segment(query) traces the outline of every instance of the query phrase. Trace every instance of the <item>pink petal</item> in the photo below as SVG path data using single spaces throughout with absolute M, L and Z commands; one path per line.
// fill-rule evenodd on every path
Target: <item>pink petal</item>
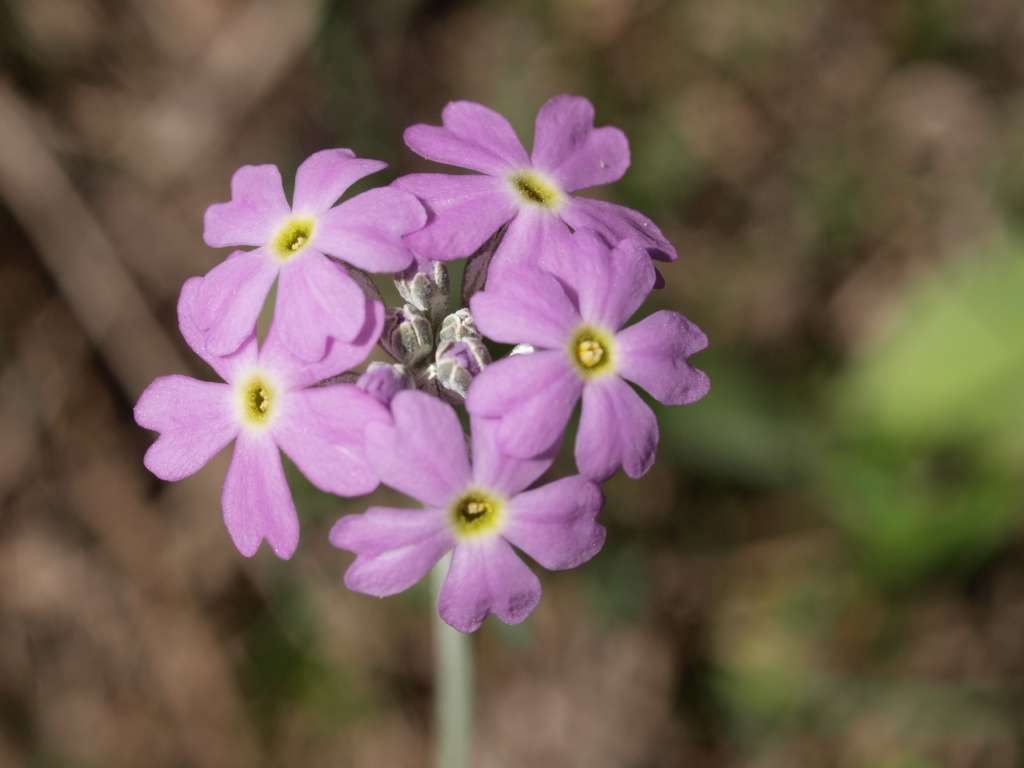
M 454 410 L 444 402 L 421 392 L 404 391 L 397 394 L 390 404 L 395 426 L 371 424 L 366 428 L 366 451 L 369 462 L 384 483 L 407 495 L 433 507 L 444 507 L 470 483 L 471 473 L 466 453 L 465 437 Z
M 567 354 L 557 350 L 543 350 L 532 353 L 510 356 L 496 361 L 485 367 L 472 384 L 466 402 L 466 406 L 471 415 L 487 418 L 499 418 L 507 414 L 510 409 L 539 393 L 548 382 L 561 376 L 567 365 Z
M 443 184 L 438 195 L 423 199 L 430 214 L 426 226 L 406 237 L 406 242 L 419 257 L 443 261 L 467 257 L 473 253 L 502 226 L 516 215 L 517 207 L 501 185 L 505 182 L 485 176 L 446 176 L 450 181 Z M 404 177 L 396 181 L 396 186 L 415 194 L 425 178 L 443 177 L 441 174 L 424 174 Z
M 330 541 L 335 547 L 353 552 L 358 557 L 345 573 L 344 581 L 348 588 L 361 593 L 382 597 L 399 593 L 419 581 L 453 546 L 454 542 L 443 511 L 431 509 L 421 510 L 372 507 L 362 514 L 345 516 L 338 520 L 330 532 Z
M 134 420 L 142 427 L 161 433 L 159 438 L 149 449 L 144 458 L 144 465 L 155 475 L 164 481 L 176 481 L 195 473 L 234 438 L 238 430 L 230 405 L 230 388 L 224 384 L 198 381 L 189 377 L 175 375 L 158 378 L 143 392 L 134 409 Z
M 509 544 L 499 536 L 489 540 L 460 544 L 455 547 L 450 567 L 438 599 L 438 610 L 444 621 L 461 632 L 475 632 L 491 612 L 505 623 L 514 624 L 522 622 L 538 604 L 541 596 L 541 586 L 536 576 L 514 552 Z
M 595 112 L 590 101 L 582 97 L 567 95 L 559 95 L 551 98 L 541 107 L 536 116 L 534 138 L 531 161 L 534 166 L 549 171 L 558 167 L 562 161 L 574 153 L 585 141 L 592 130 Z
M 399 177 L 391 185 L 412 194 L 426 203 L 430 211 L 439 216 L 445 211 L 470 200 L 506 191 L 505 180 L 485 175 L 471 174 L 420 173 Z
M 688 357 L 707 347 L 707 338 L 699 328 L 679 313 L 661 310 L 617 334 L 618 371 L 621 376 L 638 384 L 661 402 L 670 405 L 682 405 L 692 403 L 706 395 L 710 385 L 706 374 L 688 363 Z
M 479 171 L 498 176 L 513 167 L 528 165 L 528 158 L 512 127 L 501 115 L 475 102 L 450 102 L 442 112 L 443 127 L 418 124 L 407 128 L 404 135 L 405 142 L 414 152 L 433 161 Z
M 246 165 L 236 171 L 231 180 L 231 201 L 212 205 L 206 210 L 204 218 L 204 240 L 211 248 L 237 245 L 258 246 L 265 244 L 290 212 L 284 192 L 280 173 L 275 165 Z
M 538 270 L 517 269 L 508 272 L 498 286 L 476 293 L 471 300 L 471 310 L 478 329 L 486 337 L 505 343 L 526 343 L 545 348 L 564 349 L 568 343 L 571 333 L 580 323 L 580 316 L 563 287 L 555 277 Z
M 354 183 L 364 177 L 387 167 L 385 162 L 355 157 L 354 153 L 348 149 L 337 148 L 318 151 L 311 155 L 299 166 L 296 175 L 292 210 L 296 213 L 320 214 L 328 210 L 344 193 Z
M 237 549 L 246 557 L 254 555 L 263 540 L 267 540 L 275 554 L 281 559 L 289 559 L 297 547 L 299 536 L 299 524 L 292 497 L 285 478 L 278 448 L 269 435 L 253 435 L 243 431 L 239 435 L 223 488 L 222 505 L 225 523 Z
M 257 320 L 278 272 L 278 266 L 261 250 L 251 251 L 237 251 L 204 276 L 192 305 L 193 317 L 197 326 L 205 331 L 206 349 L 214 355 L 223 356 L 234 352 L 255 332 Z
M 618 424 L 612 391 L 604 385 L 606 382 L 596 382 L 583 388 L 580 422 L 575 443 L 575 458 L 577 466 L 582 474 L 597 481 L 602 482 L 612 476 L 622 464 L 622 447 L 618 433 Z
M 522 166 L 528 164 L 528 156 L 515 131 L 506 118 L 497 112 L 477 103 L 468 101 L 448 102 L 442 113 L 443 125 L 457 135 L 487 148 L 514 166 Z
M 547 210 L 537 207 L 528 207 L 521 210 L 511 222 L 492 258 L 488 271 L 487 280 L 487 287 L 499 287 L 505 283 L 505 273 L 523 269 L 536 269 L 538 263 L 542 254 L 554 248 L 566 247 L 564 240 L 569 238 L 570 231 L 558 217 Z
M 601 491 L 594 483 L 579 475 L 561 479 L 515 497 L 508 504 L 508 523 L 502 533 L 504 538 L 526 553 L 542 566 L 550 570 L 559 570 L 577 567 L 591 558 L 602 548 L 607 531 L 595 520 L 603 502 Z
M 622 461 L 623 469 L 627 476 L 633 479 L 643 477 L 654 463 L 659 439 L 659 429 L 655 413 L 626 382 L 615 377 L 609 379 L 618 383 L 614 387 L 619 390 L 615 395 L 615 406 L 618 423 L 618 433 L 622 442 Z
M 282 341 L 294 355 L 308 362 L 323 360 L 327 351 L 328 340 L 333 337 L 347 341 L 355 339 L 365 325 L 365 297 L 361 289 L 346 272 L 343 267 L 316 251 L 305 253 L 293 263 L 286 264 L 281 270 L 274 320 Z
M 234 372 L 240 367 L 246 367 L 256 359 L 257 351 L 257 343 L 255 329 L 237 351 L 231 355 L 222 357 L 210 353 L 206 347 L 204 331 L 200 330 L 193 319 L 196 300 L 202 283 L 202 278 L 192 277 L 185 282 L 180 293 L 177 309 L 179 328 L 183 337 L 191 349 L 199 356 L 223 379 L 229 382 L 233 380 Z
M 675 261 L 677 257 L 676 250 L 652 221 L 641 213 L 625 207 L 604 201 L 581 197 L 574 197 L 558 212 L 562 219 L 574 229 L 588 228 L 596 231 L 604 237 L 610 246 L 615 246 L 623 239 L 635 239 L 642 243 L 652 258 L 665 261 Z
M 260 350 L 259 361 L 276 371 L 289 388 L 302 389 L 350 370 L 364 361 L 373 349 L 380 336 L 384 318 L 384 309 L 381 302 L 364 296 L 365 321 L 363 327 L 351 342 L 344 342 L 334 338 L 327 341 L 327 354 L 320 360 L 313 362 L 306 362 L 294 356 L 283 339 L 277 322 L 272 323 L 266 339 Z
M 471 416 L 473 480 L 476 485 L 485 488 L 490 488 L 509 496 L 516 494 L 528 487 L 549 469 L 553 462 L 555 454 L 554 450 L 535 458 L 521 459 L 509 456 L 500 450 L 496 437 L 501 420 Z
M 592 130 L 582 144 L 553 171 L 555 178 L 559 180 L 565 190 L 570 192 L 591 187 L 603 185 L 619 180 L 625 173 L 630 164 L 630 152 L 628 140 L 622 131 L 613 127 L 603 127 Z
M 379 478 L 367 462 L 364 443 L 365 426 L 372 422 L 389 423 L 390 416 L 387 408 L 352 384 L 338 384 L 288 392 L 287 407 L 273 427 L 273 436 L 278 445 L 317 488 L 342 496 L 359 496 L 370 492 L 379 484 Z
M 606 480 L 621 465 L 628 476 L 635 479 L 644 475 L 654 463 L 659 435 L 655 414 L 628 384 L 616 376 L 610 376 L 598 381 L 590 382 L 584 389 L 580 422 L 575 448 L 577 465 L 583 474 L 598 482 Z
M 567 192 L 613 182 L 622 177 L 630 163 L 629 143 L 624 134 L 617 128 L 607 127 L 594 129 L 594 108 L 586 98 L 564 95 L 554 97 L 544 104 L 537 115 L 532 159 L 535 166 L 553 174 Z
M 320 218 L 314 234 L 313 247 L 370 272 L 399 272 L 411 264 L 413 255 L 401 237 L 423 227 L 426 222 L 426 213 L 421 203 L 412 194 L 393 187 L 385 187 L 371 190 L 355 197 L 330 210 Z
M 555 275 L 577 304 L 583 320 L 614 332 L 640 307 L 652 290 L 656 277 L 655 269 L 647 253 L 639 243 L 633 240 L 621 241 L 612 250 L 594 230 L 581 229 L 574 234 L 561 240 L 558 247 L 547 250 L 541 258 L 540 267 Z
M 487 366 L 473 382 L 466 403 L 468 411 L 473 415 L 501 419 L 498 436 L 501 451 L 519 458 L 537 458 L 554 449 L 562 435 L 583 387 L 582 382 L 570 365 L 567 354 L 559 349 L 509 357 Z

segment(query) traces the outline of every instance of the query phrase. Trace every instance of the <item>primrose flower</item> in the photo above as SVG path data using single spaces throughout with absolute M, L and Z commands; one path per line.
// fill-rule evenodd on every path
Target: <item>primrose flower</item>
M 575 445 L 576 464 L 584 475 L 597 480 L 607 479 L 620 465 L 631 478 L 641 477 L 652 465 L 659 437 L 655 413 L 624 380 L 635 382 L 662 403 L 680 406 L 704 397 L 710 385 L 705 374 L 689 365 L 688 358 L 708 344 L 705 335 L 681 314 L 662 310 L 625 329 L 619 330 L 652 290 L 656 272 L 642 245 L 628 239 L 610 250 L 597 234 L 582 229 L 574 235 L 565 234 L 542 256 L 540 266 L 551 271 L 517 269 L 507 273 L 498 287 L 477 293 L 471 300 L 472 313 L 482 334 L 500 342 L 530 344 L 536 351 L 514 355 L 491 364 L 475 378 L 465 405 L 473 416 L 501 419 L 497 435 L 501 451 L 523 458 L 549 452 L 559 441 L 577 401 L 582 398 L 581 419 Z
M 427 159 L 476 171 L 483 175 L 415 174 L 397 179 L 393 184 L 422 198 L 432 216 L 427 226 L 406 238 L 418 256 L 440 260 L 469 256 L 506 223 L 508 228 L 490 266 L 491 277 L 521 262 L 532 263 L 535 254 L 543 250 L 548 239 L 559 230 L 589 228 L 601 234 L 611 246 L 628 237 L 639 241 L 655 259 L 675 261 L 676 251 L 652 221 L 636 211 L 615 204 L 573 195 L 578 190 L 610 183 L 622 177 L 631 162 L 626 136 L 615 127 L 594 128 L 594 106 L 583 97 L 564 95 L 551 98 L 537 113 L 532 156 L 528 155 L 505 117 L 479 104 L 466 101 L 450 102 L 442 112 L 442 126 L 414 125 L 405 130 L 404 139 L 409 148 Z
M 362 514 L 342 517 L 329 534 L 333 545 L 358 555 L 345 574 L 345 584 L 354 591 L 380 597 L 400 593 L 421 579 L 447 552 L 452 551 L 452 560 L 438 599 L 438 612 L 447 623 L 463 632 L 474 632 L 491 612 L 508 624 L 524 620 L 538 603 L 542 592 L 538 578 L 513 550 L 514 545 L 547 569 L 568 569 L 586 562 L 602 548 L 606 530 L 595 520 L 603 499 L 597 486 L 581 476 L 566 477 L 532 490 L 524 491 L 553 463 L 550 455 L 521 461 L 501 454 L 495 442 L 495 422 L 472 418 L 472 466 L 467 458 L 466 441 L 456 413 L 449 405 L 421 392 L 407 391 L 397 394 L 391 404 L 394 424 L 371 424 L 366 431 L 366 456 L 384 483 L 424 503 L 420 510 L 374 507 Z
M 365 495 L 376 487 L 380 479 L 363 457 L 363 430 L 367 423 L 390 420 L 386 407 L 351 383 L 314 387 L 316 383 L 362 362 L 378 338 L 383 320 L 383 306 L 360 295 L 366 321 L 352 343 L 331 342 L 325 359 L 312 364 L 301 363 L 283 346 L 276 321 L 260 350 L 253 331 L 234 354 L 222 358 L 208 353 L 201 333 L 191 319 L 202 287 L 199 277 L 185 282 L 178 304 L 179 327 L 188 345 L 228 383 L 209 382 L 178 375 L 159 377 L 143 392 L 134 410 L 136 423 L 161 435 L 145 454 L 144 465 L 161 480 L 176 481 L 193 474 L 233 440 L 236 445 L 223 487 L 222 504 L 225 523 L 238 551 L 251 557 L 265 538 L 277 556 L 287 560 L 298 544 L 299 528 L 294 504 L 284 475 L 279 449 L 284 451 L 312 483 L 323 490 L 345 496 Z
M 342 265 L 325 254 L 369 272 L 400 272 L 409 266 L 413 258 L 401 237 L 423 226 L 427 215 L 415 196 L 392 187 L 372 189 L 333 207 L 336 200 L 356 181 L 387 166 L 381 161 L 358 158 L 348 149 L 329 149 L 313 154 L 298 167 L 292 206 L 285 199 L 280 172 L 275 165 L 243 166 L 232 177 L 230 202 L 211 205 L 205 213 L 204 238 L 209 246 L 257 246 L 256 250 L 235 252 L 207 274 L 200 287 L 193 309 L 195 325 L 204 333 L 206 348 L 214 355 L 232 354 L 249 336 L 274 281 L 280 276 L 274 316 L 278 331 L 287 347 L 306 362 L 321 359 L 331 338 L 351 342 L 365 325 L 363 293 Z

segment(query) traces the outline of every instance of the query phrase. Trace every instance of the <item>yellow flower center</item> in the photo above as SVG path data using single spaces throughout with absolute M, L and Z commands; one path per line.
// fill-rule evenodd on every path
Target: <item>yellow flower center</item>
M 578 329 L 571 339 L 569 347 L 570 355 L 580 373 L 587 377 L 608 373 L 613 370 L 613 336 L 603 331 L 592 327 L 586 326 Z
M 273 390 L 269 383 L 258 375 L 254 375 L 240 390 L 241 402 L 241 410 L 243 419 L 252 426 L 263 426 L 271 416 L 271 409 L 275 398 Z
M 461 538 L 465 538 L 477 536 L 495 531 L 499 526 L 503 517 L 503 509 L 501 501 L 497 498 L 484 492 L 474 490 L 466 493 L 453 504 L 450 510 L 451 522 L 456 535 Z
M 509 181 L 513 189 L 522 200 L 530 204 L 554 210 L 561 206 L 563 199 L 563 194 L 554 182 L 534 171 L 520 171 L 510 176 Z
M 289 259 L 303 249 L 311 239 L 315 223 L 313 219 L 290 219 L 281 229 L 273 239 L 273 249 L 280 260 L 284 261 Z
M 605 355 L 605 350 L 599 343 L 593 339 L 584 339 L 578 342 L 576 354 L 581 365 L 586 368 L 593 368 L 600 364 Z

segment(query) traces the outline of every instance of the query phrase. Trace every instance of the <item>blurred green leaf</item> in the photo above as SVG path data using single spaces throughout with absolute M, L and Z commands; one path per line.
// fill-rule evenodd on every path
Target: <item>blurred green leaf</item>
M 983 441 L 987 452 L 1003 449 L 1015 459 L 1024 455 L 1024 399 L 1021 395 L 1024 364 L 1024 242 L 1008 238 L 977 258 L 951 267 L 919 286 L 908 300 L 905 310 L 886 338 L 867 351 L 837 387 L 840 425 L 846 435 L 883 435 L 892 440 L 921 446 L 970 438 Z
M 968 455 L 900 454 L 882 445 L 872 450 L 865 445 L 861 451 L 835 455 L 830 471 L 828 486 L 832 501 L 830 513 L 860 549 L 864 570 L 874 578 L 893 587 L 906 587 L 939 572 L 949 575 L 967 575 L 993 555 L 1019 526 L 1022 497 L 1019 481 L 1001 472 L 970 461 Z

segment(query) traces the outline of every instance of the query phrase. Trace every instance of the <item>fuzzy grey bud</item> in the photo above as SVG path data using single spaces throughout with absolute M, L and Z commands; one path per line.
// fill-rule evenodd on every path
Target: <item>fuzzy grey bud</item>
M 407 303 L 399 310 L 389 310 L 385 321 L 380 343 L 389 354 L 407 366 L 412 366 L 429 357 L 433 349 L 433 333 L 429 318 L 421 311 Z
M 447 311 L 450 289 L 449 275 L 445 263 L 434 261 L 426 271 L 417 271 L 415 266 L 395 279 L 395 285 L 403 300 L 427 315 L 434 323 Z
M 446 341 L 439 346 L 431 373 L 432 377 L 442 390 L 446 390 L 458 403 L 465 398 L 473 379 L 490 361 L 489 353 L 481 337 L 468 336 L 458 341 Z
M 481 335 L 476 328 L 474 320 L 468 308 L 462 308 L 444 318 L 438 336 L 439 354 L 442 346 L 468 339 L 480 339 Z

